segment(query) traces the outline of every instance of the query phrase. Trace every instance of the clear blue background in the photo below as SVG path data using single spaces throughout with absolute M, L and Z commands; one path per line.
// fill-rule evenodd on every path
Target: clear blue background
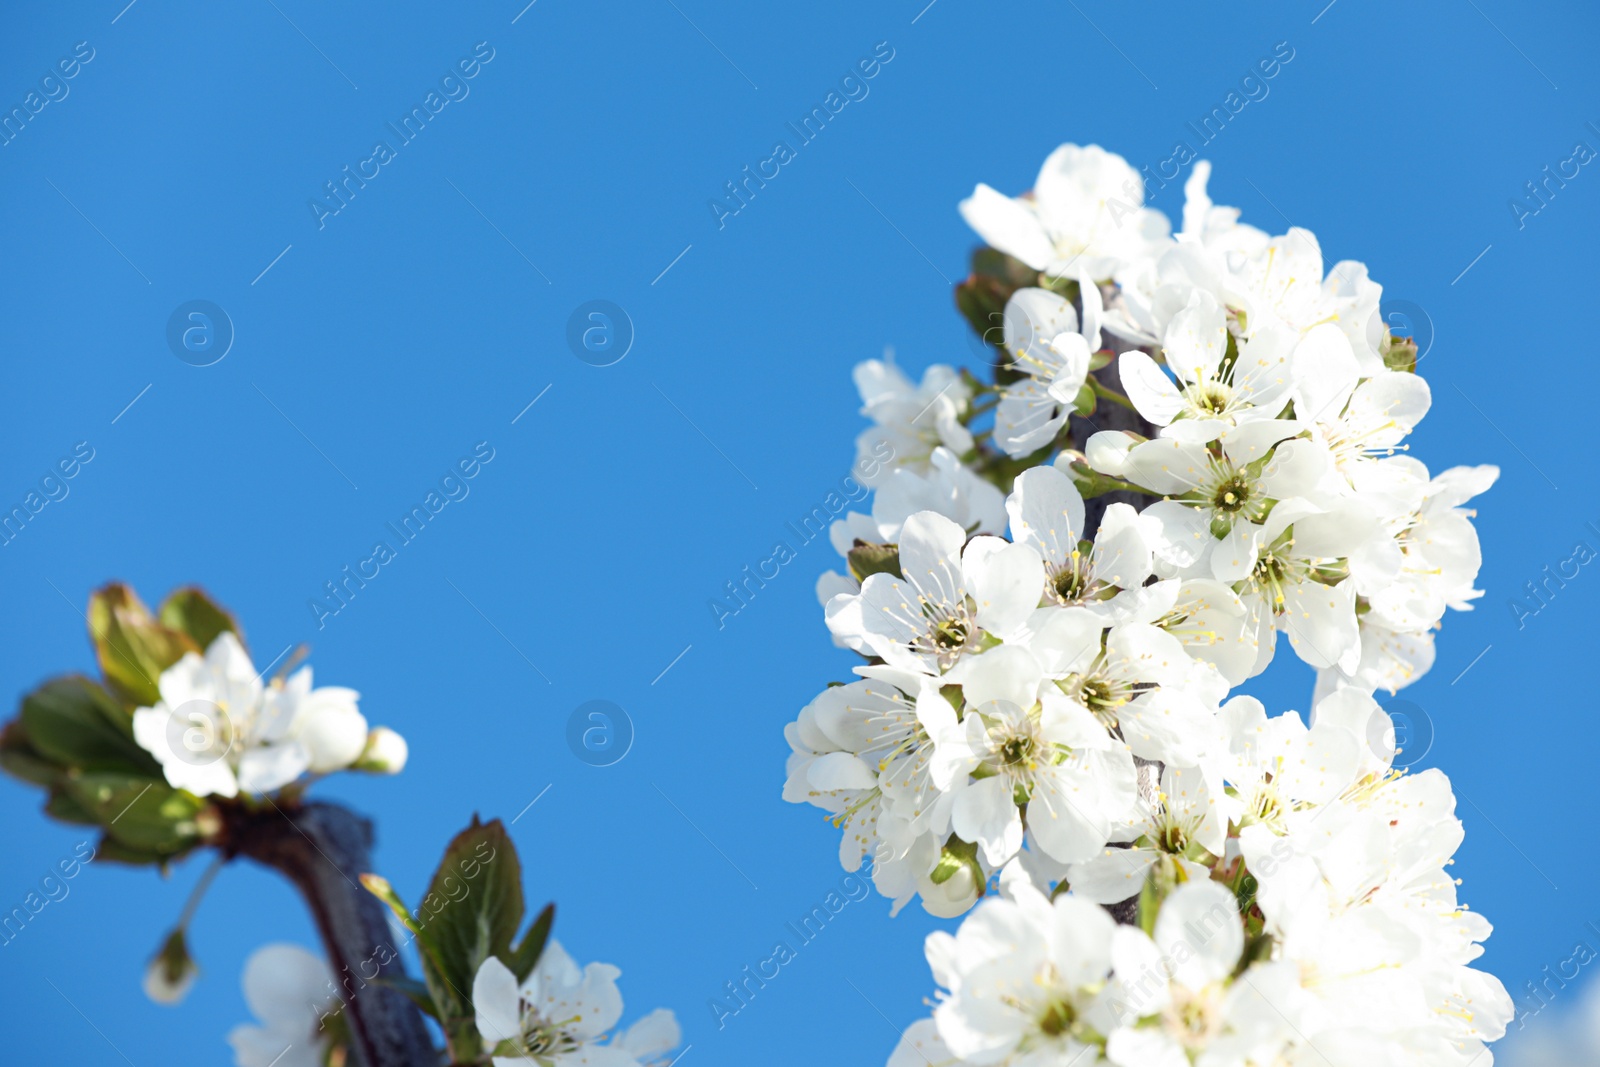
M 950 294 L 975 243 L 955 207 L 977 180 L 1020 192 L 1058 142 L 1096 143 L 1155 164 L 1281 40 L 1295 57 L 1203 153 L 1217 165 L 1211 192 L 1262 228 L 1312 227 L 1332 261 L 1361 258 L 1390 295 L 1426 309 L 1437 338 L 1423 365 L 1436 399 L 1414 449 L 1432 468 L 1491 461 L 1505 471 L 1478 518 L 1486 555 L 1480 611 L 1448 618 L 1435 671 L 1405 694 L 1435 727 L 1425 764 L 1452 774 L 1469 835 L 1456 864 L 1465 899 L 1498 924 L 1484 963 L 1516 990 L 1593 933 L 1594 616 L 1600 584 L 1590 564 L 1520 629 L 1507 601 L 1584 541 L 1600 549 L 1591 405 L 1597 173 L 1589 166 L 1519 231 L 1507 201 L 1581 139 L 1599 148 L 1594 10 L 1580 3 L 1064 3 L 876 2 L 762 6 L 712 0 L 490 2 L 320 5 L 288 0 L 110 2 L 11 11 L 0 39 L 0 103 L 8 110 L 81 39 L 96 57 L 0 156 L 1 500 L 8 508 L 81 439 L 96 457 L 0 557 L 0 686 L 9 702 L 54 672 L 92 667 L 78 608 L 103 580 L 128 579 L 150 600 L 197 580 L 238 611 L 261 663 L 292 642 L 311 641 L 319 680 L 360 688 L 366 714 L 411 739 L 412 765 L 396 780 L 345 776 L 317 788 L 378 818 L 380 869 L 415 897 L 449 836 L 478 811 L 516 821 L 530 897 L 560 900 L 558 934 L 578 957 L 619 963 L 631 1018 L 659 1004 L 678 1011 L 696 1063 L 881 1063 L 933 991 L 920 941 L 937 923 L 913 908 L 892 922 L 880 897 L 851 906 L 720 1032 L 706 1002 L 838 884 L 836 832 L 811 810 L 782 804 L 783 724 L 850 659 L 830 646 L 811 587 L 832 551 L 815 542 L 721 631 L 706 603 L 846 475 L 859 422 L 848 370 L 892 343 L 907 368 L 974 359 Z M 315 940 L 287 886 L 244 863 L 225 871 L 192 928 L 204 976 L 182 1007 L 154 1007 L 137 990 L 144 963 L 203 865 L 190 861 L 170 878 L 96 863 L 0 954 L 9 1058 L 95 1064 L 226 1063 L 225 1031 L 247 1018 L 237 981 L 246 954 L 269 939 Z M 319 632 L 306 603 L 484 439 L 496 458 L 397 560 Z M 320 232 L 306 204 L 482 40 L 495 59 Z M 707 204 L 883 40 L 895 59 L 721 231 Z M 38 814 L 38 792 L 0 781 L 0 904 L 10 908 L 83 836 Z M 238 332 L 230 355 L 203 370 L 177 360 L 163 338 L 172 309 L 197 297 L 225 307 Z M 566 746 L 567 716 L 591 698 L 618 702 L 637 730 L 631 753 L 608 769 L 583 765 Z M 628 357 L 607 369 L 580 363 L 564 340 L 572 309 L 597 297 L 625 307 L 637 334 Z M 1288 668 L 1255 688 L 1281 707 L 1304 707 L 1308 678 Z M 1175 215 L 1182 191 L 1171 187 L 1154 204 Z

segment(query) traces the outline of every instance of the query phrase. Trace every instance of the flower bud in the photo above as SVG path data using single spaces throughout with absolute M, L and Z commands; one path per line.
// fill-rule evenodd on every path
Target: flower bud
M 154 1002 L 165 1005 L 175 1005 L 184 999 L 198 974 L 198 967 L 188 953 L 184 929 L 180 927 L 172 932 L 149 963 L 143 981 L 144 992 Z
M 397 774 L 404 768 L 408 757 L 408 744 L 401 735 L 386 727 L 376 727 L 369 733 L 364 751 L 354 764 L 353 769 L 374 773 Z
M 299 738 L 308 751 L 311 771 L 318 773 L 327 773 L 348 767 L 361 757 L 367 740 L 367 722 L 353 701 L 327 699 L 310 702 L 300 713 Z

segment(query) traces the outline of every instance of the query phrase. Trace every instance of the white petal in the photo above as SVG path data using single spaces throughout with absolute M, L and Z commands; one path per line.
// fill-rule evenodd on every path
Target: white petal
M 1002 543 L 1003 547 L 992 551 L 975 553 L 970 547 L 963 557 L 963 568 L 976 608 L 977 621 L 986 630 L 1003 639 L 1010 639 L 1016 635 L 1039 605 L 1044 591 L 1044 569 L 1037 553 L 1027 545 Z M 991 538 L 974 539 L 974 545 Z
M 1068 880 L 1072 893 L 1097 904 L 1115 904 L 1139 894 L 1159 854 L 1153 849 L 1108 847 L 1089 860 L 1073 864 L 1068 873 Z
M 495 957 L 490 956 L 481 965 L 474 979 L 472 998 L 477 1029 L 487 1045 L 492 1048 L 501 1041 L 521 1038 L 521 1017 L 519 1009 L 519 988 L 515 977 L 509 969 Z
M 1123 390 L 1144 418 L 1155 425 L 1164 426 L 1172 422 L 1185 407 L 1183 398 L 1177 387 L 1162 368 L 1146 353 L 1138 349 L 1132 349 L 1118 357 L 1118 369 Z
M 959 209 L 963 218 L 991 247 L 1020 259 L 1036 270 L 1043 270 L 1053 257 L 1054 249 L 1033 210 L 986 185 L 980 183 L 969 198 L 960 202 Z
M 1173 978 L 1195 992 L 1231 974 L 1243 949 L 1244 935 L 1238 906 L 1234 894 L 1218 883 L 1208 881 L 1181 885 L 1163 903 L 1155 927 L 1154 940 L 1165 956 L 1174 961 Z
M 1046 563 L 1052 566 L 1060 566 L 1076 552 L 1084 530 L 1084 505 L 1081 495 L 1069 476 L 1055 467 L 1035 467 L 1023 472 L 1017 479 L 1007 505 L 1013 539 L 1034 548 Z
M 1005 776 L 996 776 L 975 782 L 957 795 L 952 812 L 952 829 L 964 840 L 982 845 L 985 859 L 993 866 L 1001 866 L 1021 849 L 1023 829 L 1020 813 L 1014 802 L 1009 781 Z

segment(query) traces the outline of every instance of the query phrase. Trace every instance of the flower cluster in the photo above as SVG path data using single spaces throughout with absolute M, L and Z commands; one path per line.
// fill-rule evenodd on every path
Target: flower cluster
M 834 642 L 865 657 L 854 681 L 824 689 L 790 725 L 786 800 L 821 806 L 844 831 L 840 860 L 851 871 L 870 861 L 874 885 L 899 908 L 914 897 L 939 917 L 973 911 L 956 935 L 933 934 L 927 957 L 945 994 L 932 1018 L 909 1031 L 895 1062 L 1190 1064 L 1466 1064 L 1504 1031 L 1511 1004 L 1497 980 L 1468 967 L 1490 927 L 1460 906 L 1445 868 L 1462 835 L 1448 781 L 1437 770 L 1411 776 L 1392 767 L 1394 728 L 1371 694 L 1409 685 L 1433 665 L 1433 636 L 1447 608 L 1470 610 L 1481 554 L 1465 503 L 1494 483 L 1494 467 L 1456 467 L 1436 476 L 1404 450 L 1431 401 L 1411 344 L 1382 327 L 1379 287 L 1359 262 L 1325 268 L 1316 237 L 1301 228 L 1270 237 L 1207 198 L 1208 165 L 1196 164 L 1178 233 L 1143 201 L 1136 172 L 1112 153 L 1067 145 L 1049 157 L 1030 195 L 1014 199 L 980 185 L 961 213 L 989 244 L 956 296 L 972 323 L 999 351 L 993 383 L 937 366 L 917 385 L 892 365 L 871 360 L 856 371 L 871 428 L 857 442 L 894 441 L 896 461 L 877 481 L 870 514 L 847 514 L 832 531 L 848 572 L 825 574 L 817 588 Z M 1294 712 L 1269 719 L 1258 701 L 1232 692 L 1271 664 L 1280 636 L 1317 677 L 1310 727 Z
M 1370 696 L 1345 688 L 1317 704 L 1311 729 L 1293 712 L 1269 719 L 1253 697 L 1235 696 L 1220 712 L 1229 739 L 1214 768 L 1163 771 L 1160 787 L 1095 858 L 1068 866 L 1052 891 L 1019 860 L 1002 870 L 1000 895 L 981 902 L 955 935 L 930 934 L 926 956 L 944 993 L 931 1018 L 909 1029 L 891 1067 L 917 1063 L 1112 1063 L 1122 1067 L 1185 1067 L 1188 1063 L 1361 1066 L 1376 1063 L 1462 1067 L 1504 1033 L 1513 1004 L 1497 980 L 1466 965 L 1478 956 L 1490 925 L 1456 901 L 1456 884 L 1444 870 L 1463 835 L 1448 782 L 1438 770 L 1403 776 L 1372 750 L 1369 739 L 1386 718 Z M 1130 895 L 1138 897 L 1136 924 L 1118 926 L 1102 906 Z
M 167 784 L 199 796 L 237 797 L 240 792 L 259 795 L 277 791 L 308 773 L 323 774 L 351 767 L 385 773 L 399 773 L 408 755 L 403 737 L 383 727 L 370 731 L 354 690 L 340 687 L 313 688 L 310 666 L 265 684 L 237 636 L 226 630 L 213 640 L 202 656 L 189 651 L 158 677 L 160 699 L 154 706 L 135 709 L 132 719 L 134 740 L 160 763 Z

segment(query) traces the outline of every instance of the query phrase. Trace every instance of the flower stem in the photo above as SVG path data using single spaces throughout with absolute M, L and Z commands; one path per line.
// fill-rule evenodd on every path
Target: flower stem
M 1092 390 L 1096 396 L 1116 404 L 1130 411 L 1136 411 L 1134 404 L 1124 395 L 1111 389 L 1103 384 L 1095 376 L 1090 375 L 1087 380 Z
M 194 886 L 176 923 L 177 929 L 187 929 L 201 901 L 218 874 L 226 863 L 226 858 L 219 855 L 202 874 Z

